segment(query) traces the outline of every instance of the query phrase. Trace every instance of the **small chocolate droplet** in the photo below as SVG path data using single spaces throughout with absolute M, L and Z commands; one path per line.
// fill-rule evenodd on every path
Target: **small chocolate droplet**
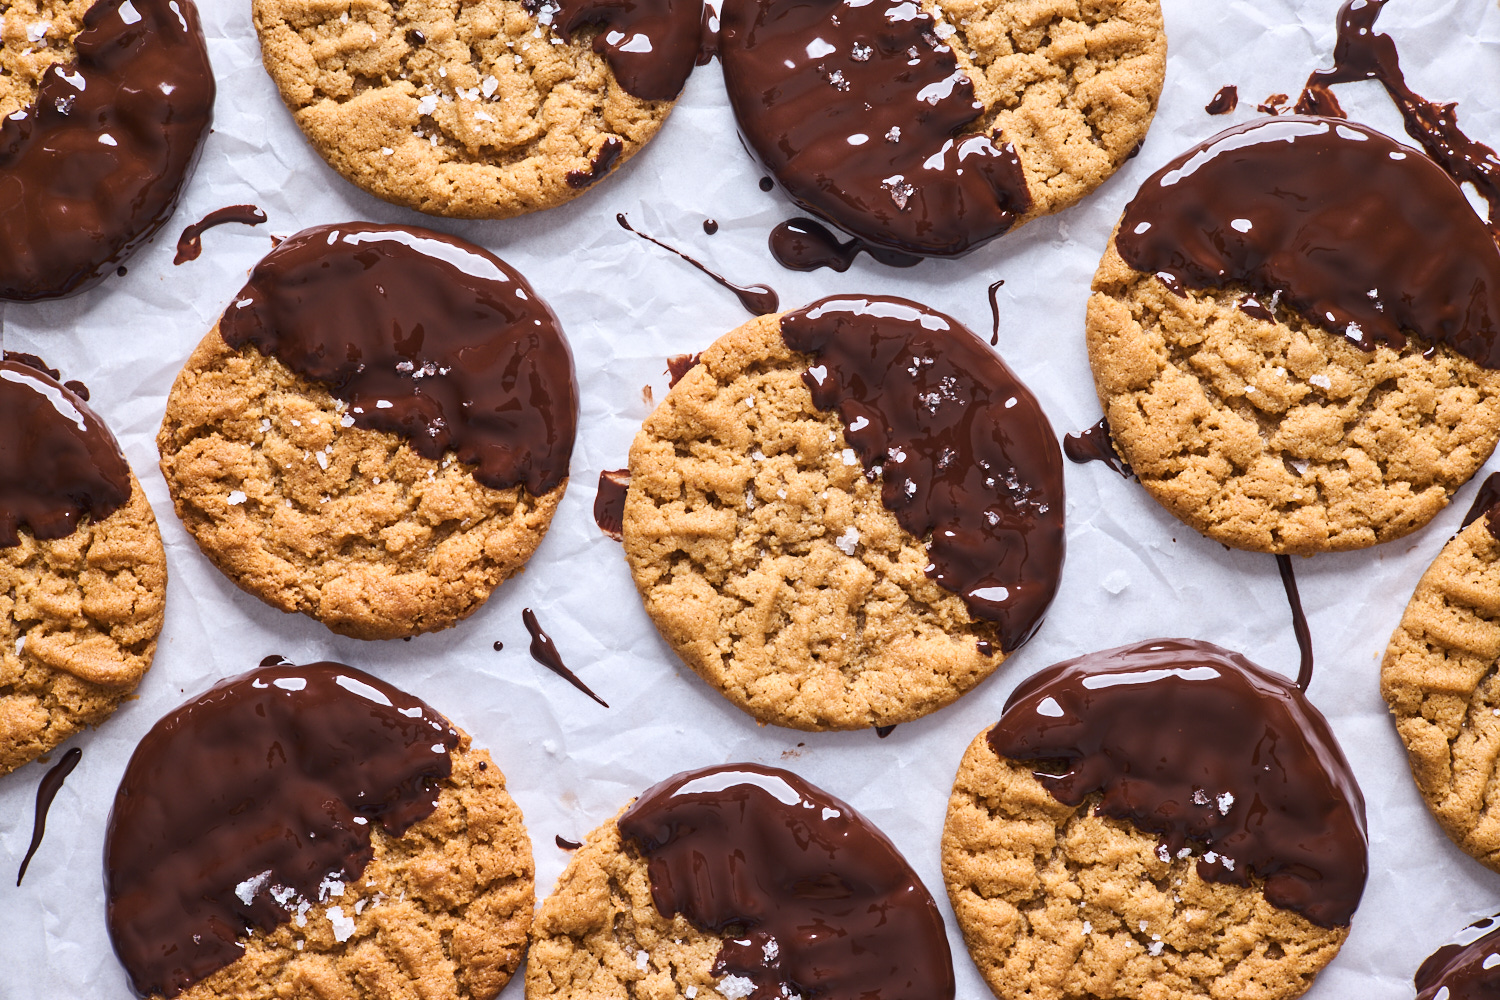
M 770 192 L 774 187 L 774 182 L 771 177 L 767 176 L 760 177 L 759 184 L 760 189 L 764 192 Z
M 496 640 L 493 644 L 493 648 L 495 651 L 499 651 L 503 650 L 503 641 Z
M 715 235 L 719 229 L 719 224 L 716 220 L 710 219 L 706 219 L 703 223 L 703 230 L 708 235 Z

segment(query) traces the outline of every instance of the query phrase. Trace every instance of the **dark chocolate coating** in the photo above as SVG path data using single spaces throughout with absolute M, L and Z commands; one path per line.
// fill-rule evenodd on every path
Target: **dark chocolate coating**
M 606 470 L 600 473 L 593 511 L 596 524 L 605 535 L 616 541 L 622 541 L 624 508 L 631 476 L 628 469 Z
M 815 357 L 803 377 L 819 410 L 838 410 L 849 443 L 869 473 L 881 470 L 883 502 L 910 535 L 929 540 L 927 576 L 962 597 L 975 617 L 997 623 L 1004 651 L 1017 649 L 1035 632 L 1057 589 L 1065 550 L 1062 456 L 1051 427 L 1036 400 L 1008 368 L 977 336 L 953 319 L 906 299 L 870 297 L 827 298 L 781 318 L 781 333 L 788 347 Z
M 1500 367 L 1500 250 L 1454 180 L 1425 155 L 1364 126 L 1335 119 L 1285 116 L 1231 128 L 1180 156 L 1146 181 L 1123 215 L 1115 242 L 1124 261 L 1137 271 L 1168 276 L 1184 288 L 1199 289 L 1241 285 L 1265 299 L 1280 291 L 1282 301 L 1310 321 L 1369 351 L 1380 343 L 1400 350 L 1408 331 L 1428 342 L 1440 341 L 1485 367 Z
M 817 221 L 805 218 L 795 218 L 778 224 L 772 230 L 768 238 L 769 249 L 778 263 L 789 270 L 808 271 L 826 268 L 842 273 L 848 270 L 861 252 L 869 254 L 873 259 L 892 267 L 911 267 L 921 262 L 923 258 L 873 245 L 855 237 L 841 242 L 834 233 Z
M 719 50 L 731 103 L 745 141 L 796 203 L 870 244 L 913 254 L 956 257 L 1008 231 L 1032 205 L 1019 159 L 1010 143 L 997 145 L 998 135 L 960 135 L 985 110 L 951 48 L 934 35 L 934 19 L 915 2 L 854 4 L 825 0 L 724 0 Z
M 403 436 L 420 455 L 435 460 L 451 449 L 481 484 L 499 490 L 521 485 L 535 497 L 553 490 L 566 478 L 576 429 L 578 393 L 570 349 L 553 313 L 516 271 L 482 248 L 426 229 L 362 224 L 318 226 L 289 237 L 260 262 L 220 321 L 220 334 L 231 348 L 250 344 L 345 401 L 356 426 Z
M 1158 853 L 1165 859 L 1206 845 L 1196 870 L 1205 881 L 1248 886 L 1252 877 L 1262 880 L 1266 900 L 1326 928 L 1347 926 L 1364 890 L 1368 867 L 1364 802 L 1354 776 L 1324 717 L 1292 682 L 1218 646 L 1196 640 L 1162 639 L 1095 653 L 1049 667 L 1021 684 L 1007 702 L 1002 720 L 988 733 L 989 746 L 1002 758 L 1050 763 L 1036 778 L 1061 803 L 1076 807 L 1098 792 L 1097 812 L 1161 837 Z
M 645 101 L 672 100 L 678 95 L 699 58 L 706 21 L 702 0 L 525 0 L 528 7 L 567 38 L 588 24 L 599 27 L 591 48 L 604 57 L 625 91 Z
M 1423 962 L 1413 978 L 1418 1000 L 1490 1000 L 1500 996 L 1500 918 L 1486 918 L 1473 923 L 1456 937 L 1455 941 L 1440 948 Z
M 100 0 L 84 15 L 84 29 L 75 38 L 76 63 L 49 68 L 42 76 L 35 105 L 0 120 L 0 299 L 29 300 L 59 297 L 82 291 L 104 278 L 168 220 L 211 125 L 215 86 L 195 5 L 189 0 Z
M 128 763 L 109 818 L 104 855 L 108 927 L 114 947 L 138 994 L 172 996 L 240 957 L 243 937 L 252 929 L 267 931 L 290 919 L 304 901 L 316 904 L 329 895 L 319 887 L 329 878 L 356 880 L 372 857 L 371 832 L 376 824 L 394 837 L 432 812 L 460 737 L 447 720 L 424 702 L 360 671 L 333 662 L 298 666 L 279 662 L 225 681 L 162 718 L 145 736 Z
M 892 843 L 852 807 L 784 770 L 751 764 L 731 764 L 681 773 L 647 790 L 617 821 L 622 837 L 647 857 L 654 906 L 667 919 L 679 914 L 703 931 L 726 934 L 712 974 L 748 978 L 755 985 L 749 1000 L 781 1000 L 790 993 L 821 1000 L 952 1000 L 956 985 L 942 918 L 930 894 Z
M 129 466 L 111 432 L 76 392 L 45 371 L 13 359 L 19 356 L 8 353 L 0 366 L 0 549 L 19 545 L 22 527 L 42 541 L 70 536 L 85 514 L 96 523 L 111 515 L 129 500 L 132 490 Z

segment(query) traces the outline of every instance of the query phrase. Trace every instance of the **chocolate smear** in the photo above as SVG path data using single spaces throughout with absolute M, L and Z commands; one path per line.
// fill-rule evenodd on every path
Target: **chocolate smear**
M 179 238 L 173 263 L 178 265 L 197 259 L 202 253 L 201 235 L 208 229 L 225 224 L 234 223 L 255 226 L 267 221 L 267 215 L 255 205 L 234 205 L 213 211 L 198 222 L 186 227 Z
M 566 839 L 559 835 L 555 835 L 555 843 L 558 848 L 567 851 L 573 851 L 583 847 L 582 843 Z
M 536 614 L 529 608 L 525 608 L 522 614 L 524 624 L 531 637 L 529 652 L 533 660 L 542 665 L 567 681 L 580 691 L 605 708 L 609 708 L 608 704 L 594 692 L 571 670 L 566 666 L 552 639 L 540 626 Z
M 1002 648 L 1012 652 L 1034 634 L 1057 589 L 1064 553 L 1062 456 L 1051 428 L 1035 398 L 983 341 L 953 319 L 906 299 L 871 297 L 827 298 L 781 318 L 781 336 L 790 349 L 813 356 L 804 379 L 819 410 L 838 410 L 848 442 L 868 473 L 880 475 L 882 502 L 911 536 L 929 540 L 927 576 L 963 598 L 972 616 L 996 623 Z
M 1440 948 L 1423 962 L 1414 976 L 1417 1000 L 1491 1000 L 1500 995 L 1500 917 L 1480 919 L 1466 928 L 1452 942 Z
M 0 549 L 21 545 L 20 529 L 26 529 L 38 540 L 54 540 L 73 534 L 84 515 L 98 524 L 128 502 L 132 491 L 130 468 L 113 435 L 77 392 L 57 381 L 54 370 L 15 359 L 32 357 L 7 351 L 0 363 Z
M 1106 418 L 1101 418 L 1096 424 L 1079 433 L 1066 435 L 1063 441 L 1063 452 L 1072 463 L 1081 464 L 1097 461 L 1104 464 L 1125 478 L 1130 478 L 1134 473 L 1116 450 L 1108 423 Z
M 988 735 L 989 746 L 1000 758 L 1048 763 L 1035 777 L 1059 801 L 1074 808 L 1099 795 L 1095 811 L 1161 837 L 1157 852 L 1163 861 L 1196 853 L 1198 874 L 1204 881 L 1245 886 L 1259 878 L 1266 900 L 1326 928 L 1347 926 L 1362 894 L 1368 870 L 1364 801 L 1348 764 L 1323 716 L 1290 681 L 1214 644 L 1187 639 L 1160 639 L 1095 653 L 1052 666 L 1022 683 L 1008 700 L 1003 717 Z
M 1294 633 L 1297 640 L 1300 655 L 1297 687 L 1305 693 L 1311 682 L 1314 666 L 1314 658 L 1309 627 L 1300 598 L 1290 555 L 1276 555 L 1279 572 L 1292 614 Z
M 1333 119 L 1285 116 L 1230 128 L 1175 159 L 1146 182 L 1124 213 L 1115 243 L 1128 266 L 1193 290 L 1242 285 L 1261 302 L 1274 299 L 1364 350 L 1404 347 L 1407 331 L 1427 342 L 1441 342 L 1485 367 L 1500 367 L 1500 250 L 1456 183 L 1430 158 L 1364 126 Z
M 779 308 L 779 298 L 776 292 L 767 285 L 761 284 L 746 286 L 736 285 L 692 257 L 662 241 L 637 230 L 629 223 L 625 213 L 617 213 L 616 220 L 621 227 L 641 238 L 662 248 L 684 260 L 709 277 L 718 284 L 734 293 L 742 305 L 753 315 L 762 315 L 776 312 Z
M 940 40 L 934 16 L 915 4 L 806 3 L 801 0 L 725 0 L 721 12 L 721 59 L 730 101 L 746 142 L 795 203 L 868 243 L 910 254 L 956 257 L 1006 232 L 1033 206 L 1018 155 L 996 132 L 986 135 L 965 134 L 985 110 L 950 46 Z
M 1237 87 L 1233 85 L 1226 85 L 1217 92 L 1208 104 L 1205 109 L 1208 114 L 1217 116 L 1231 113 L 1236 110 L 1238 103 L 1238 94 Z
M 310 228 L 286 240 L 259 263 L 220 321 L 220 334 L 232 349 L 250 344 L 306 378 L 322 384 L 347 405 L 354 426 L 399 435 L 425 458 L 436 460 L 451 450 L 482 485 L 498 490 L 522 485 L 533 497 L 549 493 L 566 479 L 577 424 L 578 392 L 570 350 L 554 314 L 518 273 L 483 248 L 421 228 L 348 224 Z
M 677 384 L 689 371 L 700 363 L 701 353 L 671 355 L 667 359 L 667 373 L 669 377 L 669 389 Z
M 774 226 L 768 239 L 769 250 L 778 263 L 789 270 L 810 271 L 825 267 L 840 273 L 848 271 L 861 251 L 889 266 L 902 268 L 911 267 L 921 262 L 920 257 L 874 245 L 857 238 L 842 242 L 826 227 L 812 219 L 794 218 Z
M 1289 95 L 1281 93 L 1276 93 L 1268 96 L 1265 101 L 1257 106 L 1257 111 L 1263 114 L 1274 116 L 1282 114 L 1289 100 Z
M 41 77 L 36 103 L 0 120 L 0 299 L 31 300 L 60 297 L 86 290 L 106 276 L 167 221 L 194 166 L 211 121 L 216 88 L 195 6 L 188 0 L 99 0 L 83 16 L 84 29 L 74 38 L 75 62 L 50 66 Z
M 366 673 L 333 662 L 298 666 L 281 662 L 225 681 L 162 718 L 144 737 L 125 769 L 106 831 L 105 864 L 108 927 L 115 949 L 138 994 L 174 996 L 240 957 L 250 931 L 269 932 L 358 879 L 373 855 L 370 836 L 377 825 L 394 838 L 433 811 L 460 737 L 448 720 L 420 700 Z
M 1500 507 L 1500 473 L 1492 473 L 1482 484 L 1474 500 L 1461 525 L 1461 529 L 1466 528 L 1481 516 L 1486 516 L 1486 527 L 1493 537 L 1500 541 L 1500 525 L 1497 525 L 1494 513 L 1497 507 Z
M 588 169 L 583 171 L 575 170 L 569 171 L 565 176 L 566 183 L 572 188 L 579 189 L 589 187 L 607 174 L 623 152 L 623 143 L 617 136 L 608 136 L 591 160 Z
M 48 770 L 39 784 L 35 800 L 34 824 L 30 843 L 19 869 L 16 882 L 19 887 L 31 862 L 41 845 L 45 834 L 46 822 L 51 805 L 67 778 L 77 766 L 82 756 L 82 748 L 74 747 L 68 750 L 60 761 Z
M 607 470 L 600 473 L 593 511 L 596 524 L 604 534 L 616 541 L 622 541 L 624 507 L 631 476 L 628 469 Z
M 786 771 L 754 764 L 732 764 L 681 773 L 647 790 L 617 821 L 622 838 L 647 858 L 653 903 L 668 920 L 679 913 L 697 928 L 724 938 L 711 973 L 743 989 L 733 994 L 755 1000 L 778 1000 L 797 995 L 825 1000 L 919 997 L 929 1000 L 951 1000 L 956 991 L 951 959 L 940 911 L 914 871 L 887 838 L 853 808 Z
M 991 347 L 998 346 L 998 340 L 1000 320 L 1000 314 L 997 294 L 999 290 L 1005 283 L 1005 279 L 999 279 L 989 285 L 987 290 L 988 300 L 992 317 L 992 335 L 990 343 Z
M 644 101 L 665 101 L 677 98 L 699 57 L 704 16 L 702 0 L 522 0 L 526 9 L 568 41 L 586 25 L 599 28 L 592 44 L 593 51 L 603 56 L 624 91 Z

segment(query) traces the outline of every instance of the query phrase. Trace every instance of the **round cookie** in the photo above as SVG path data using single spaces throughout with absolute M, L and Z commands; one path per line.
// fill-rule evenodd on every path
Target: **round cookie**
M 253 11 L 265 65 L 297 123 L 319 154 L 345 178 L 380 198 L 430 214 L 467 218 L 505 218 L 559 205 L 576 197 L 632 157 L 655 135 L 668 115 L 697 55 L 701 8 L 679 0 L 621 6 L 587 0 L 475 0 L 461 4 L 420 3 L 329 6 L 316 0 L 254 0 Z
M 541 542 L 564 491 L 576 420 L 577 392 L 569 350 L 552 314 L 518 274 L 480 248 L 422 230 L 345 225 L 313 229 L 291 238 L 259 264 L 245 290 L 193 353 L 174 384 L 158 439 L 162 466 L 177 512 L 206 555 L 241 588 L 283 611 L 307 613 L 340 634 L 371 640 L 446 629 L 478 609 L 498 584 L 519 572 Z M 443 261 L 450 253 L 469 273 Z
M 1163 85 L 1167 46 L 1159 0 L 1035 3 L 1018 0 L 941 0 L 913 5 L 802 4 L 787 0 L 726 0 L 722 10 L 721 55 L 732 106 L 747 143 L 795 202 L 877 248 L 924 255 L 957 256 L 1032 219 L 1064 209 L 1093 191 L 1137 151 L 1147 132 Z
M 20 438 L 0 441 L 0 701 L 0 775 L 45 754 L 87 726 L 100 724 L 130 697 L 151 664 L 163 620 L 167 572 L 163 546 L 152 510 L 112 435 L 82 399 L 87 390 L 64 387 L 38 359 L 7 353 L 0 371 L 0 434 Z
M 1033 634 L 1055 592 L 1063 558 L 1061 451 L 1035 399 L 985 345 L 957 322 L 905 299 L 831 298 L 794 312 L 756 318 L 716 341 L 670 391 L 634 440 L 622 521 L 625 553 L 648 612 L 677 655 L 734 704 L 763 722 L 807 730 L 876 728 L 908 721 L 949 704 L 981 681 Z
M 526 977 L 526 1000 L 615 996 L 685 997 L 689 1000 L 734 1000 L 749 996 L 914 996 L 951 1000 L 956 989 L 941 914 L 920 881 L 890 841 L 852 808 L 785 770 L 734 763 L 683 773 L 652 787 L 616 818 L 597 828 L 572 858 L 537 915 Z
M 1024 683 L 1011 698 L 999 725 L 973 740 L 959 765 L 942 838 L 943 879 L 970 953 L 995 997 L 1064 1000 L 1254 996 L 1271 1000 L 1299 997 L 1339 951 L 1365 882 L 1367 866 L 1362 797 L 1326 724 L 1291 683 L 1215 646 L 1183 640 L 1158 640 L 1058 664 Z
M 1456 184 L 1420 152 L 1363 127 L 1334 120 L 1287 116 L 1230 129 L 1176 159 L 1147 181 L 1119 224 L 1094 278 L 1087 319 L 1088 350 L 1096 387 L 1116 448 L 1151 496 L 1190 527 L 1226 545 L 1258 552 L 1302 554 L 1363 548 L 1400 537 L 1425 525 L 1486 460 L 1500 437 L 1500 365 L 1489 331 L 1500 329 L 1500 253 Z
M 523 819 L 490 755 L 423 702 L 355 669 L 328 663 L 299 667 L 280 662 L 224 682 L 165 717 L 146 735 L 125 770 L 106 833 L 105 876 L 110 936 L 139 996 L 186 998 L 308 996 L 355 998 L 423 996 L 487 1000 L 500 992 L 522 961 L 534 908 L 534 864 Z

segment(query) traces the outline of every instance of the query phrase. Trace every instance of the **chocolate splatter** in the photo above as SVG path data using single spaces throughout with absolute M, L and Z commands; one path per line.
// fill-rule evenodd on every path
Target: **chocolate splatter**
M 758 185 L 761 191 L 766 192 L 772 191 L 775 185 L 773 179 L 768 176 L 762 176 L 759 181 Z
M 709 277 L 721 286 L 733 292 L 744 307 L 753 315 L 762 315 L 776 312 L 779 308 L 779 298 L 776 292 L 766 285 L 741 286 L 730 282 L 721 275 L 711 270 L 692 257 L 669 245 L 632 227 L 624 213 L 618 213 L 616 217 L 617 223 L 626 230 L 672 253 L 690 264 Z
M 800 271 L 811 271 L 826 267 L 840 273 L 847 271 L 861 252 L 889 266 L 904 268 L 914 266 L 922 261 L 920 257 L 874 245 L 857 238 L 842 242 L 826 227 L 812 219 L 795 218 L 778 224 L 772 231 L 767 241 L 772 255 L 784 268 Z
M 600 473 L 593 511 L 596 524 L 604 534 L 616 541 L 622 541 L 624 507 L 631 476 L 628 469 L 607 470 Z
M 493 650 L 498 652 L 503 650 L 504 646 L 503 642 L 499 640 L 495 640 L 492 645 Z
M 1208 104 L 1205 109 L 1208 114 L 1217 116 L 1232 113 L 1238 106 L 1238 94 L 1237 87 L 1233 85 L 1226 85 L 1218 91 Z
M 555 843 L 558 848 L 567 851 L 573 851 L 583 847 L 582 843 L 566 839 L 559 835 L 555 835 Z
M 15 885 L 20 886 L 30 863 L 40 847 L 44 838 L 48 813 L 55 798 L 67 778 L 77 766 L 82 757 L 82 750 L 76 746 L 68 750 L 60 761 L 48 770 L 39 784 L 35 800 L 34 824 L 30 843 L 19 869 Z
M 669 356 L 667 360 L 667 372 L 669 376 L 669 388 L 674 387 L 689 371 L 700 363 L 701 353 L 687 353 Z
M 1063 452 L 1070 461 L 1080 465 L 1095 461 L 1103 463 L 1126 479 L 1130 478 L 1134 473 L 1116 451 L 1106 417 L 1101 419 L 1096 424 L 1079 433 L 1066 435 L 1063 442 Z
M 542 665 L 567 681 L 580 691 L 605 708 L 609 708 L 608 704 L 594 692 L 572 671 L 565 665 L 551 637 L 541 628 L 534 612 L 529 607 L 522 612 L 523 622 L 531 637 L 529 652 L 534 661 Z
M 1257 111 L 1263 114 L 1274 116 L 1280 115 L 1284 111 L 1289 100 L 1289 95 L 1281 93 L 1275 93 L 1267 97 L 1265 101 L 1257 106 Z
M 998 345 L 998 339 L 1000 320 L 1000 315 L 997 294 L 999 290 L 1005 283 L 1005 279 L 999 279 L 988 286 L 987 295 L 992 317 L 992 337 L 990 343 L 992 347 Z
M 714 235 L 718 232 L 720 227 L 718 221 L 711 219 L 705 219 L 701 226 L 706 235 Z
M 267 215 L 255 205 L 230 206 L 213 211 L 198 222 L 185 227 L 177 242 L 173 265 L 178 265 L 197 259 L 201 254 L 202 248 L 201 237 L 203 232 L 216 226 L 233 223 L 255 226 L 267 221 Z

